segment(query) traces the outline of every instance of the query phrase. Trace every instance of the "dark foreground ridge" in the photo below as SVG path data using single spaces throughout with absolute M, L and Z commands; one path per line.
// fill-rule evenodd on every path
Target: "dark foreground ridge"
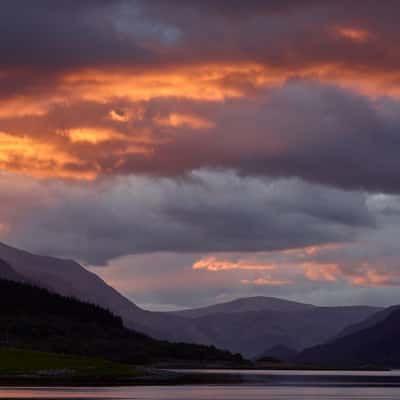
M 1 295 L 0 310 L 0 343 L 3 348 L 16 348 L 91 357 L 99 357 L 121 363 L 136 364 L 149 364 L 157 362 L 194 361 L 198 363 L 236 363 L 242 361 L 242 356 L 219 350 L 212 346 L 197 345 L 156 340 L 145 335 L 125 328 L 120 317 L 116 317 L 110 312 L 98 306 L 61 296 L 27 284 L 0 279 L 0 291 Z

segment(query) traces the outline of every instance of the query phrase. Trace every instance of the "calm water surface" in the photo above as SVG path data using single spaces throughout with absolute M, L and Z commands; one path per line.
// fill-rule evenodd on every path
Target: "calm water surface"
M 360 399 L 393 400 L 400 400 L 400 371 L 380 372 L 307 371 L 239 371 L 243 376 L 247 377 L 242 385 L 202 385 L 174 386 L 160 386 L 89 388 L 76 387 L 68 388 L 30 388 L 6 387 L 0 388 L 0 398 L 63 399 L 125 399 L 148 400 L 265 400 L 315 400 L 319 399 L 352 400 Z M 208 373 L 227 373 L 238 374 L 238 371 L 215 371 L 209 370 Z

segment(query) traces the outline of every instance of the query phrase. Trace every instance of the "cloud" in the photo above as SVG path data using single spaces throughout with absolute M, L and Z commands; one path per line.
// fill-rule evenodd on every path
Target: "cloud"
M 241 251 L 245 252 L 291 248 L 352 240 L 361 231 L 375 228 L 374 218 L 367 209 L 365 196 L 309 184 L 296 180 L 262 180 L 255 178 L 242 178 L 232 172 L 219 172 L 197 171 L 184 181 L 131 177 L 95 182 L 91 184 L 37 181 L 24 198 L 14 193 L 21 205 L 21 220 L 7 217 L 7 211 L 4 207 L 3 222 L 13 226 L 7 237 L 11 242 L 35 251 L 68 256 L 93 264 L 101 264 L 122 255 L 163 251 L 186 252 Z M 2 193 L 11 192 L 19 180 L 23 186 L 24 178 L 18 179 L 14 176 L 5 176 L 1 181 Z M 44 203 L 41 196 L 47 199 Z
M 235 99 L 220 104 L 182 100 L 162 99 L 134 102 L 127 100 L 117 100 L 107 103 L 80 102 L 62 106 L 55 106 L 47 115 L 0 119 L 0 126 L 7 141 L 0 142 L 0 148 L 5 156 L 0 161 L 3 169 L 37 176 L 85 178 L 137 174 L 157 176 L 179 177 L 199 168 L 233 169 L 244 175 L 275 177 L 297 177 L 306 180 L 348 189 L 374 191 L 397 192 L 399 188 L 396 172 L 398 165 L 397 149 L 399 145 L 397 132 L 400 127 L 399 102 L 388 98 L 372 100 L 349 91 L 311 81 L 296 80 L 248 99 Z M 110 118 L 110 112 L 118 110 L 123 119 Z M 33 155 L 27 157 L 25 141 Z
M 274 65 L 325 65 L 329 63 L 357 66 L 367 59 L 372 68 L 384 62 L 388 69 L 398 67 L 398 54 L 392 51 L 398 29 L 397 25 L 392 23 L 392 17 L 398 8 L 397 3 L 389 1 L 382 4 L 372 0 L 364 2 L 363 8 L 356 4 L 347 5 L 345 9 L 340 3 L 332 1 L 319 2 L 311 1 L 260 2 L 252 1 L 244 6 L 237 1 L 219 2 L 174 1 L 167 4 L 157 1 L 84 1 L 71 5 L 42 0 L 33 8 L 28 1 L 16 0 L 2 2 L 1 24 L 4 28 L 4 37 L 0 49 L 4 56 L 0 65 L 12 67 L 23 65 L 48 69 L 67 69 L 92 66 L 129 65 L 151 67 L 181 63 L 189 63 L 253 60 Z M 349 41 L 347 36 L 338 38 L 331 29 L 338 27 L 354 31 L 377 32 L 377 37 L 366 45 Z M 378 53 L 382 54 L 381 60 L 372 58 Z M 312 16 L 313 24 L 308 23 Z
M 45 178 L 84 179 L 117 175 L 140 174 L 158 176 L 182 176 L 200 168 L 233 169 L 244 175 L 261 175 L 269 177 L 292 177 L 353 190 L 398 192 L 398 146 L 400 79 L 397 47 L 398 27 L 391 22 L 399 7 L 395 1 L 381 4 L 371 0 L 362 7 L 352 4 L 344 9 L 338 2 L 292 1 L 263 3 L 254 0 L 244 7 L 240 2 L 171 2 L 167 6 L 161 2 L 85 1 L 69 6 L 64 3 L 42 0 L 34 7 L 25 1 L 3 2 L 0 23 L 3 28 L 0 68 L 0 131 L 19 144 L 11 147 L 0 143 L 0 152 L 6 154 L 0 164 L 2 170 Z M 27 147 L 41 149 L 34 156 L 27 155 Z
M 392 22 L 400 6 L 393 1 L 342 4 L 336 1 L 229 1 L 96 1 L 66 2 L 17 0 L 1 2 L 0 24 L 2 28 L 0 71 L 0 238 L 30 250 L 76 258 L 90 264 L 109 266 L 98 270 L 129 293 L 137 290 L 144 303 L 182 304 L 190 298 L 197 277 L 204 283 L 196 292 L 203 301 L 231 298 L 234 293 L 282 293 L 305 300 L 338 300 L 382 298 L 381 287 L 387 287 L 386 302 L 393 298 L 391 288 L 399 284 L 398 270 L 399 194 L 400 64 L 397 40 L 400 27 Z M 143 265 L 161 263 L 171 275 L 156 268 L 162 279 L 143 268 L 135 287 L 127 258 Z M 182 270 L 190 288 L 176 291 Z M 117 275 L 111 276 L 116 260 Z M 153 288 L 160 294 L 145 294 Z
M 193 264 L 192 268 L 195 270 L 204 269 L 210 271 L 215 271 L 238 270 L 253 270 L 257 271 L 262 270 L 272 270 L 276 268 L 275 266 L 271 265 L 257 264 L 250 262 L 245 262 L 241 261 L 237 262 L 233 262 L 221 259 L 214 257 L 207 257 L 200 260 Z
M 280 280 L 275 280 L 268 276 L 266 276 L 266 277 L 254 279 L 255 280 L 246 280 L 248 279 L 241 280 L 242 285 L 243 284 L 250 285 L 273 286 L 280 286 L 287 285 L 291 283 L 290 281 Z

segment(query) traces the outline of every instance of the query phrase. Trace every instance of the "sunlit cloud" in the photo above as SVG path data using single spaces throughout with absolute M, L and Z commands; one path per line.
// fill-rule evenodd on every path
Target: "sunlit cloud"
M 302 263 L 297 266 L 304 270 L 304 274 L 306 278 L 312 281 L 330 282 L 334 282 L 338 281 L 338 280 L 341 275 L 340 267 L 336 264 L 320 264 L 313 262 L 306 263 Z
M 209 101 L 222 101 L 227 98 L 244 96 L 245 92 L 241 86 L 240 77 L 243 76 L 255 86 L 262 86 L 269 80 L 264 72 L 263 66 L 255 64 L 228 65 L 202 65 L 190 67 L 176 67 L 170 70 L 166 69 L 150 71 L 134 69 L 101 70 L 95 69 L 78 71 L 64 75 L 62 79 L 58 84 L 60 89 L 82 99 L 94 101 L 105 101 L 112 98 L 124 98 L 134 101 L 148 100 L 155 98 L 176 97 L 186 99 Z M 239 74 L 237 85 L 233 80 L 232 84 L 224 84 L 226 78 Z
M 92 179 L 94 176 L 93 172 L 78 169 L 82 166 L 80 160 L 50 144 L 37 141 L 35 141 L 29 137 L 21 136 L 15 136 L 4 132 L 0 132 L 0 169 L 11 172 L 16 172 L 36 177 L 46 177 L 57 176 L 63 178 Z
M 209 271 L 218 272 L 216 271 L 239 270 L 251 270 L 255 271 L 268 270 L 273 270 L 277 268 L 273 265 L 256 264 L 249 261 L 241 260 L 237 262 L 233 262 L 221 259 L 214 257 L 208 257 L 203 259 L 202 259 L 193 264 L 192 268 L 195 270 L 205 269 Z
M 194 115 L 178 113 L 172 113 L 167 116 L 163 117 L 156 117 L 155 120 L 156 124 L 163 126 L 167 126 L 174 128 L 185 126 L 189 127 L 193 129 L 208 129 L 214 127 L 215 125 L 213 122 L 201 117 Z
M 361 42 L 359 43 L 366 42 L 371 36 L 371 34 L 367 31 L 366 30 L 349 27 L 338 27 L 336 30 L 337 34 L 341 37 L 356 42 Z
M 90 128 L 80 128 L 68 130 L 62 133 L 70 139 L 72 143 L 78 143 L 82 142 L 85 143 L 96 144 L 113 140 L 121 140 L 125 139 L 124 135 L 114 131 L 105 129 L 97 129 L 88 127 Z
M 125 292 L 148 293 L 191 289 L 201 280 L 201 291 L 213 288 L 222 299 L 231 287 L 245 294 L 287 292 L 344 288 L 353 291 L 400 286 L 398 242 L 400 215 L 399 149 L 400 145 L 400 59 L 397 43 L 399 28 L 392 22 L 400 7 L 391 2 L 368 2 L 368 6 L 348 2 L 345 11 L 339 2 L 281 2 L 278 7 L 266 2 L 249 2 L 244 8 L 237 1 L 221 8 L 200 1 L 172 2 L 164 7 L 159 2 L 139 1 L 131 2 L 75 2 L 73 7 L 61 7 L 58 2 L 45 1 L 45 7 L 30 7 L 22 14 L 18 2 L 8 2 L 0 16 L 2 29 L 0 73 L 0 238 L 35 251 L 75 258 L 91 265 L 109 265 L 98 273 Z M 147 271 L 163 264 L 168 272 L 150 275 Z M 133 257 L 119 266 L 109 266 L 122 256 Z M 165 265 L 166 252 L 175 253 Z M 177 266 L 175 262 L 179 256 L 186 260 Z M 186 299 L 197 297 L 186 293 Z
M 115 110 L 110 110 L 109 115 L 108 113 L 109 118 L 115 121 L 121 122 L 125 122 L 129 121 L 130 117 L 127 112 L 122 112 Z
M 263 278 L 259 278 L 251 280 L 246 279 L 242 280 L 241 279 L 241 283 L 246 285 L 267 286 L 282 286 L 291 284 L 292 282 L 285 280 L 280 280 L 274 279 L 270 277 L 261 277 Z
M 1 223 L 0 221 L 0 237 L 4 237 L 2 236 L 9 232 L 10 228 L 11 227 L 7 224 L 5 223 Z

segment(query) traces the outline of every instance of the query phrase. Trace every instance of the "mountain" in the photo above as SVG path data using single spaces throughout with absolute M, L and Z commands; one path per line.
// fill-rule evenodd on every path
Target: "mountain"
M 197 338 L 190 325 L 186 319 L 176 316 L 166 315 L 165 313 L 149 312 L 141 309 L 107 284 L 95 274 L 90 272 L 74 261 L 36 255 L 0 243 L 0 258 L 12 268 L 17 274 L 33 284 L 68 297 L 73 297 L 81 300 L 99 305 L 122 317 L 126 326 L 133 329 L 147 333 L 157 338 L 175 341 L 195 341 L 202 338 Z
M 281 345 L 276 345 L 278 346 L 274 346 L 263 353 L 259 356 L 258 355 L 257 360 L 262 361 L 266 359 L 276 359 L 281 361 L 288 362 L 292 361 L 299 353 L 295 350 L 291 348 Z
M 316 308 L 313 305 L 300 303 L 287 300 L 270 297 L 256 296 L 252 297 L 239 299 L 206 307 L 184 310 L 173 313 L 177 315 L 190 318 L 196 318 L 218 313 L 236 313 L 267 310 L 284 312 L 295 311 L 302 311 Z
M 19 282 L 23 281 L 23 277 L 20 275 L 7 263 L 4 260 L 0 259 L 0 279 L 2 279 Z
M 121 318 L 98 306 L 62 296 L 27 284 L 0 279 L 0 291 L 2 298 L 0 305 L 0 340 L 3 346 L 59 353 L 100 357 L 116 361 L 136 364 L 162 361 L 193 360 L 197 362 L 209 362 L 216 361 L 233 362 L 242 360 L 238 356 L 219 350 L 214 347 L 190 344 L 175 344 L 164 341 L 159 341 L 137 332 L 129 330 L 123 326 Z
M 141 309 L 107 284 L 95 274 L 90 272 L 74 261 L 36 255 L 0 243 L 0 259 L 18 275 L 20 279 L 62 295 L 98 305 L 121 317 L 126 327 L 142 332 L 155 338 L 177 342 L 188 342 L 215 346 L 251 357 L 257 356 L 267 348 L 277 345 L 283 345 L 298 350 L 321 343 L 336 335 L 348 325 L 360 322 L 381 309 L 370 307 L 320 307 L 267 297 L 254 297 L 194 310 L 187 310 L 176 313 L 152 312 Z
M 303 310 L 289 311 L 272 311 L 268 309 L 256 311 L 215 313 L 191 319 L 197 331 L 202 333 L 202 343 L 213 344 L 219 348 L 226 349 L 239 353 L 251 358 L 257 357 L 264 349 L 279 345 L 283 345 L 298 350 L 324 342 L 335 336 L 348 325 L 359 322 L 375 313 L 377 309 L 365 306 L 343 307 L 322 307 L 306 305 Z
M 296 361 L 303 363 L 309 363 L 319 365 L 323 365 L 345 367 L 354 367 L 370 365 L 375 366 L 396 368 L 400 368 L 400 309 L 395 309 L 384 319 L 374 325 L 343 337 L 338 338 L 325 344 L 313 347 L 305 350 L 296 357 Z
M 343 329 L 336 337 L 337 338 L 347 336 L 362 330 L 373 326 L 387 318 L 392 312 L 400 308 L 398 305 L 389 307 L 377 312 L 370 317 L 367 318 L 358 323 L 352 324 Z

